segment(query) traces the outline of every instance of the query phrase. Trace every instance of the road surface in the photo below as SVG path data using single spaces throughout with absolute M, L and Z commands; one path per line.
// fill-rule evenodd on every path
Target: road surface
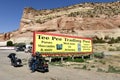
M 10 65 L 10 61 L 9 58 L 6 57 L 10 54 L 8 53 L 15 52 L 14 50 L 0 50 L 0 80 L 120 80 L 120 74 L 106 73 L 96 72 L 88 71 L 80 69 L 73 69 L 69 67 L 64 67 L 54 66 L 50 65 L 49 68 L 49 72 L 45 73 L 37 72 L 31 73 L 31 72 L 28 67 L 28 65 L 23 65 L 25 66 L 16 68 Z M 16 56 L 22 59 L 27 59 L 27 61 L 30 57 L 30 54 L 28 53 L 20 52 L 15 53 L 17 54 Z

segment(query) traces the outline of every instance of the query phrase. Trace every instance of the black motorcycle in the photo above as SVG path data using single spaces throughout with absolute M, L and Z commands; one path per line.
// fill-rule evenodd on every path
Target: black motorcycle
M 11 65 L 15 67 L 19 67 L 23 66 L 22 63 L 21 59 L 17 58 L 15 53 L 11 53 L 8 55 L 8 59 L 9 57 L 11 61 Z
M 36 54 L 36 56 L 32 56 L 32 58 L 30 58 L 29 63 L 28 62 L 30 70 L 32 70 L 32 72 L 38 71 L 43 72 L 49 72 L 48 65 L 45 59 L 46 58 L 43 58 L 40 54 Z

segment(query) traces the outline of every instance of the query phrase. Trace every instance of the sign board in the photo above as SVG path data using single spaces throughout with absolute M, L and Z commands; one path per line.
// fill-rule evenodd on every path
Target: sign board
M 75 36 L 71 36 L 59 34 L 56 34 L 44 32 L 34 32 L 33 47 L 33 53 L 38 52 L 40 52 L 42 54 L 58 54 L 58 53 L 62 55 L 62 54 L 66 53 L 67 54 L 76 53 L 80 53 L 78 54 L 83 53 L 92 53 L 92 40 L 89 38 L 84 38 Z

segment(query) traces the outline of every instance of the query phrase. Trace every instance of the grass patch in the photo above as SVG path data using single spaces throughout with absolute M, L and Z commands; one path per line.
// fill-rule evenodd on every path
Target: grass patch
M 108 71 L 106 72 L 115 73 L 119 73 L 120 75 L 120 69 L 116 69 L 116 68 L 110 65 L 109 64 Z
M 74 62 L 85 62 L 85 60 L 81 58 L 76 58 L 78 59 L 74 59 Z
M 68 61 L 72 62 L 74 60 L 70 57 L 69 57 L 64 61 Z
M 73 58 L 69 57 L 64 61 L 76 62 L 85 62 L 85 59 L 79 58 L 71 59 Z

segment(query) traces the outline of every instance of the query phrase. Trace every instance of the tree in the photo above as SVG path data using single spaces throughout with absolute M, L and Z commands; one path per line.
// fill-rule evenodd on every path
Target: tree
M 13 46 L 13 42 L 11 41 L 7 41 L 7 46 Z
M 107 42 L 110 44 L 112 44 L 116 42 L 116 41 L 113 36 L 110 40 L 110 41 Z
M 33 43 L 34 42 L 30 42 L 31 46 Z

